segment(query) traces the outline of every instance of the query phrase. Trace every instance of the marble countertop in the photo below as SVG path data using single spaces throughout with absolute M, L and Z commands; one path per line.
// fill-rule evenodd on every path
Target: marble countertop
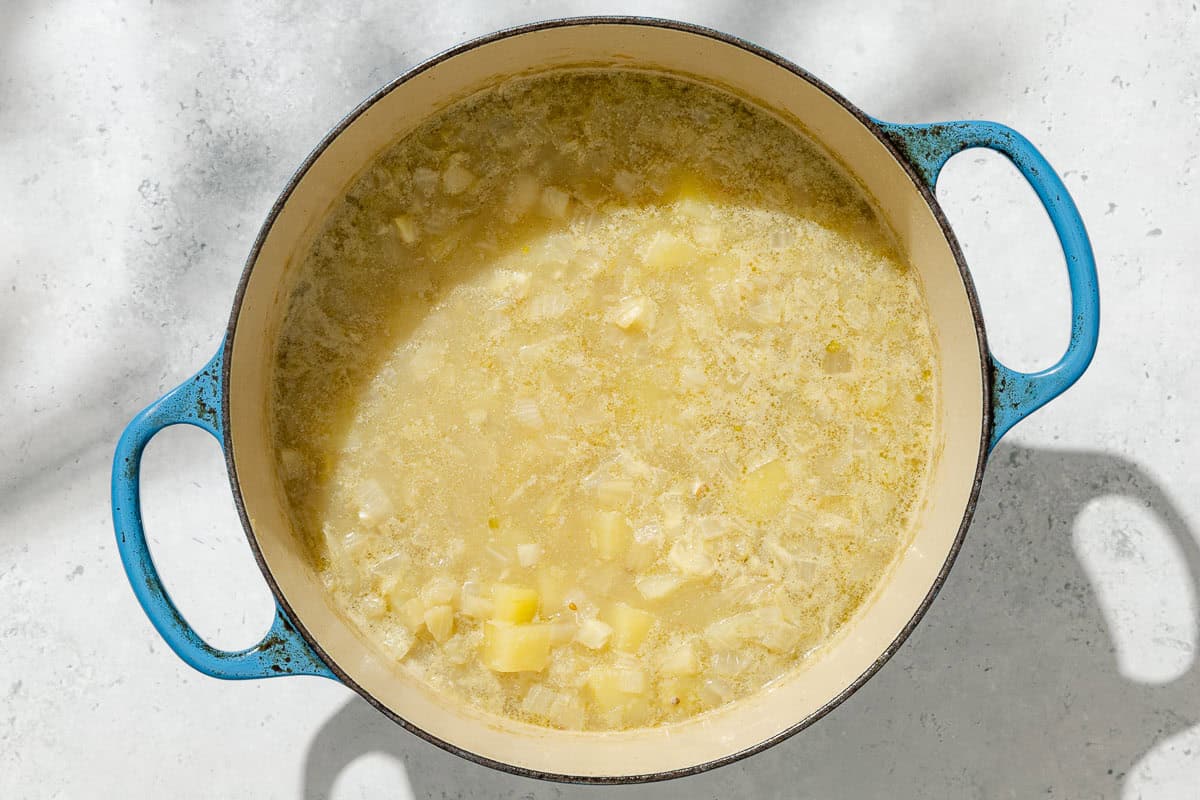
M 1200 423 L 1200 373 L 1192 371 L 1200 278 L 1196 191 L 1200 162 L 1200 20 L 1194 3 L 1087 3 L 813 2 L 405 3 L 146 3 L 5 1 L 0 26 L 0 509 L 0 798 L 359 798 L 740 797 L 1191 798 L 1200 779 L 1200 667 L 1197 663 L 1200 473 L 1193 423 Z M 259 224 L 289 174 L 327 129 L 369 92 L 420 60 L 463 39 L 523 21 L 597 11 L 652 14 L 691 20 L 746 37 L 804 65 L 873 115 L 903 121 L 990 117 L 1024 131 L 1062 173 L 1089 226 L 1100 267 L 1104 314 L 1100 352 L 1078 387 L 1018 427 L 995 453 L 966 547 L 927 619 L 882 672 L 824 721 L 771 751 L 710 774 L 666 784 L 607 791 L 530 782 L 466 763 L 403 732 L 341 686 L 316 678 L 226 684 L 194 673 L 164 646 L 134 601 L 115 553 L 107 499 L 113 443 L 132 414 L 197 368 L 217 348 L 238 274 Z M 236 521 L 219 451 L 203 432 L 176 427 L 151 443 L 144 465 L 146 514 L 155 554 L 177 600 L 199 631 L 221 647 L 245 646 L 262 634 L 273 606 Z M 1067 293 L 1056 242 L 1031 192 L 1000 158 L 975 151 L 952 161 L 938 188 L 976 276 L 996 351 L 1014 367 L 1048 364 L 1067 339 Z

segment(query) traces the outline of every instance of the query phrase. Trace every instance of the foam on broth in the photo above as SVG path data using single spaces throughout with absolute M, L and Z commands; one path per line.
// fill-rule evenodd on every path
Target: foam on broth
M 337 607 L 383 653 L 428 685 L 487 711 L 556 727 L 601 730 L 669 723 L 733 701 L 794 670 L 851 618 L 905 546 L 932 460 L 937 385 L 933 343 L 919 284 L 859 188 L 799 131 L 727 93 L 670 77 L 630 72 L 578 70 L 510 82 L 453 106 L 382 152 L 347 192 L 305 255 L 280 335 L 273 374 L 273 442 L 292 516 Z

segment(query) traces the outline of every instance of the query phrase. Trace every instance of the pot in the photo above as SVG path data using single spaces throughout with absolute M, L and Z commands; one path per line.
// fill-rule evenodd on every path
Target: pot
M 502 770 L 546 779 L 602 783 L 649 781 L 696 773 L 756 753 L 815 722 L 868 680 L 898 648 L 926 611 L 959 551 L 973 511 L 989 451 L 1012 425 L 1071 386 L 1091 362 L 1098 336 L 1098 294 L 1093 256 L 1079 213 L 1055 171 L 1023 136 L 995 122 L 962 121 L 924 125 L 887 123 L 868 116 L 804 70 L 744 40 L 687 24 L 642 18 L 599 17 L 550 21 L 507 30 L 467 43 L 421 64 L 368 99 L 332 130 L 293 176 L 262 226 L 239 283 L 223 345 L 203 370 L 135 416 L 118 443 L 113 467 L 112 506 L 120 554 L 135 594 L 156 629 L 183 660 L 205 674 L 228 680 L 314 674 L 343 682 L 400 725 L 449 751 Z M 721 86 L 798 122 L 867 187 L 923 280 L 942 371 L 941 450 L 908 548 L 876 595 L 813 662 L 760 693 L 693 719 L 666 727 L 602 733 L 552 730 L 494 717 L 434 695 L 397 671 L 338 616 L 292 533 L 268 443 L 269 366 L 289 284 L 289 266 L 343 190 L 382 147 L 449 103 L 505 78 L 561 67 L 582 65 L 666 71 Z M 166 593 L 149 553 L 139 511 L 139 463 L 145 445 L 157 431 L 174 424 L 193 424 L 210 432 L 224 448 L 234 498 L 253 553 L 278 603 L 277 619 L 260 644 L 238 652 L 216 650 L 196 635 Z M 1007 368 L 991 356 L 975 291 L 958 243 L 933 193 L 940 168 L 953 154 L 980 146 L 1006 155 L 1035 189 L 1061 240 L 1070 280 L 1072 311 L 1070 344 L 1058 364 L 1029 375 Z

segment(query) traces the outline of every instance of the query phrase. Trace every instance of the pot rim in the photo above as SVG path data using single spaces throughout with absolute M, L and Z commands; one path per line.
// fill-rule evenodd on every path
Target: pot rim
M 229 413 L 221 414 L 225 459 L 235 505 L 252 553 L 276 601 L 309 647 L 341 682 L 402 728 L 446 751 L 469 761 L 522 777 L 565 783 L 608 785 L 651 783 L 700 774 L 735 762 L 764 751 L 814 724 L 851 696 L 882 668 L 905 642 L 925 614 L 942 587 L 960 551 L 977 504 L 993 425 L 993 376 L 981 307 L 960 246 L 934 193 L 905 154 L 890 140 L 878 123 L 826 83 L 789 60 L 743 38 L 700 25 L 658 17 L 626 15 L 593 15 L 550 19 L 509 27 L 469 40 L 427 58 L 378 89 L 334 125 L 294 171 L 270 209 L 252 245 L 237 286 L 225 335 L 221 371 L 221 407 L 229 409 L 233 342 L 247 285 L 264 243 L 277 218 L 303 177 L 336 138 L 377 102 L 407 81 L 462 53 L 499 40 L 549 29 L 601 25 L 662 28 L 700 36 L 738 47 L 779 66 L 820 90 L 863 124 L 901 165 L 933 214 L 949 246 L 961 276 L 977 337 L 983 392 L 983 414 L 975 476 L 958 531 L 943 564 L 924 598 L 904 627 L 871 665 L 817 710 L 777 734 L 734 753 L 687 767 L 652 773 L 612 776 L 569 775 L 536 770 L 491 759 L 439 738 L 403 718 L 361 687 L 328 655 L 293 610 L 267 564 L 254 533 L 240 490 Z

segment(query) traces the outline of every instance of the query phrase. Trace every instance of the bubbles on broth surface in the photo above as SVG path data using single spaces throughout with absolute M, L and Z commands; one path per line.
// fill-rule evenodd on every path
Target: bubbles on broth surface
M 381 653 L 429 685 L 491 712 L 555 727 L 601 731 L 678 721 L 743 697 L 797 668 L 855 613 L 905 545 L 933 456 L 937 364 L 919 285 L 859 188 L 801 134 L 728 94 L 676 79 L 635 73 L 577 71 L 511 82 L 453 106 L 382 152 L 351 187 L 300 264 L 274 361 L 272 415 L 276 456 L 296 527 L 337 607 Z

